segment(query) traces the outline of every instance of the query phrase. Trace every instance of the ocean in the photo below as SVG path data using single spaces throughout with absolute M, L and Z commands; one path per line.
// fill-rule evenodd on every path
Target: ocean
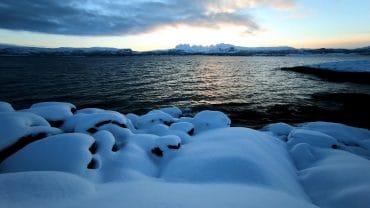
M 80 108 L 93 107 L 115 110 L 124 113 L 132 113 L 142 114 L 150 110 L 162 107 L 177 106 L 185 110 L 189 115 L 206 109 L 223 111 L 231 117 L 234 126 L 261 127 L 266 124 L 274 122 L 281 122 L 296 123 L 321 120 L 345 123 L 356 126 L 369 128 L 369 111 L 370 83 L 333 82 L 311 75 L 288 71 L 283 71 L 278 68 L 333 61 L 369 59 L 368 56 L 349 55 L 279 56 L 163 56 L 94 57 L 0 57 L 0 100 L 11 103 L 16 109 L 27 108 L 34 103 L 45 101 L 56 101 L 71 102 Z

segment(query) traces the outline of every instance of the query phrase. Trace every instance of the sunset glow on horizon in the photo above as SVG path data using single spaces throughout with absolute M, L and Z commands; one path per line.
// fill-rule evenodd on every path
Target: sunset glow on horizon
M 190 1 L 180 0 L 168 1 L 170 0 L 152 1 L 147 0 L 122 2 L 118 1 L 99 2 L 94 0 L 86 1 L 69 0 L 64 4 L 54 1 L 37 0 L 32 4 L 21 1 L 13 5 L 14 1 L 6 0 L 0 4 L 0 43 L 42 47 L 103 47 L 130 48 L 140 51 L 174 48 L 177 44 L 186 43 L 193 45 L 207 45 L 223 43 L 249 47 L 268 46 L 289 46 L 297 48 L 351 48 L 362 47 L 370 45 L 370 2 L 365 0 L 354 1 L 344 0 L 313 1 L 305 0 L 238 0 L 234 1 L 218 0 Z M 18 16 L 12 14 L 17 12 Z

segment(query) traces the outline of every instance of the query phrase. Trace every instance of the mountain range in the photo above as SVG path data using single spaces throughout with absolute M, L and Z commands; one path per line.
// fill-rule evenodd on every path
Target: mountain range
M 216 45 L 204 46 L 200 45 L 178 44 L 174 49 L 148 51 L 142 52 L 135 51 L 127 48 L 123 49 L 103 47 L 79 48 L 66 47 L 54 48 L 47 48 L 23 46 L 4 44 L 0 44 L 0 56 L 121 56 L 144 55 L 219 55 L 238 56 L 267 55 L 272 55 L 274 56 L 279 55 L 302 54 L 325 54 L 342 53 L 346 54 L 353 53 L 365 55 L 370 55 L 370 46 L 356 49 L 335 49 L 331 48 L 309 49 L 298 49 L 286 46 L 274 47 L 244 47 L 221 43 Z

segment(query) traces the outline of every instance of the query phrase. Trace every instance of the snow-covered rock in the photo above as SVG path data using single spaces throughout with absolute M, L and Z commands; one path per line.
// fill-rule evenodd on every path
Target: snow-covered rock
M 316 147 L 327 148 L 334 148 L 338 145 L 338 141 L 334 138 L 324 133 L 315 131 L 303 129 L 296 129 L 292 131 L 291 131 L 288 137 L 288 141 L 287 144 L 290 148 L 297 144 L 304 143 L 306 143 Z
M 36 114 L 46 119 L 52 126 L 59 127 L 63 124 L 64 120 L 71 116 L 77 111 L 75 106 L 73 104 L 60 102 L 41 102 L 43 103 L 39 103 L 33 104 L 29 109 L 25 109 L 21 111 L 24 112 L 28 112 Z
M 9 157 L 0 164 L 0 169 L 4 172 L 34 171 L 42 170 L 55 171 L 60 171 L 74 173 L 80 175 L 82 175 L 88 168 L 93 169 L 97 168 L 95 164 L 90 164 L 93 162 L 91 152 L 88 150 L 95 140 L 86 134 L 72 133 L 67 134 L 61 134 L 48 137 L 44 139 L 32 143 L 23 148 Z
M 168 108 L 164 108 L 158 109 L 170 115 L 175 118 L 179 118 L 182 114 L 181 108 L 180 110 L 178 107 L 166 107 Z
M 41 139 L 48 136 L 61 133 L 61 130 L 51 127 L 47 121 L 43 118 L 35 114 L 23 112 L 0 112 L 0 151 L 4 151 L 3 150 L 18 142 L 21 143 L 17 146 L 21 147 L 23 143 L 29 143 L 35 140 Z M 16 151 L 17 147 L 13 150 Z M 1 152 L 2 154 L 5 152 Z
M 224 113 L 217 111 L 212 111 L 206 110 L 196 114 L 193 119 L 192 122 L 194 124 L 195 134 L 200 133 L 200 132 L 216 128 L 230 127 L 231 123 L 231 121 Z
M 146 114 L 139 117 L 134 124 L 137 128 L 142 129 L 146 129 L 156 124 L 164 124 L 169 126 L 170 125 L 175 122 L 176 118 L 175 120 L 171 115 L 160 110 L 153 110 Z
M 10 104 L 6 102 L 0 101 L 0 112 L 13 112 L 14 110 L 14 109 L 11 104 Z
M 305 190 L 315 204 L 321 207 L 344 207 L 367 207 L 370 203 L 370 198 L 366 196 L 370 195 L 370 161 L 353 154 L 343 151 L 309 147 L 309 150 L 294 154 L 292 155 L 299 164 L 301 159 L 297 159 L 296 156 L 310 158 L 314 157 L 314 159 L 304 160 L 305 165 L 299 165 L 300 172 L 298 172 L 299 178 Z M 303 156 L 304 154 L 308 154 L 308 156 Z
M 370 74 L 370 60 L 359 60 L 355 61 L 347 61 L 331 62 L 321 63 L 319 64 L 307 65 L 307 67 L 310 67 L 314 69 L 321 70 L 328 70 L 340 72 L 352 72 L 356 73 L 357 72 L 369 72 Z
M 34 104 L 27 112 L 14 111 L 9 104 L 4 102 L 0 116 L 0 155 L 3 161 L 0 161 L 0 206 L 11 207 L 119 207 L 123 204 L 128 207 L 325 207 L 366 207 L 369 203 L 370 161 L 365 158 L 370 158 L 370 131 L 341 124 L 322 122 L 316 122 L 293 125 L 283 123 L 269 124 L 260 131 L 245 128 L 230 127 L 231 121 L 224 113 L 215 111 L 201 111 L 193 117 L 183 117 L 180 109 L 174 107 L 151 111 L 143 115 L 127 114 L 101 109 L 89 108 L 72 112 L 73 104 L 51 102 Z M 64 121 L 59 130 L 50 126 L 49 122 L 56 118 Z M 22 145 L 18 146 L 19 141 L 25 141 Z

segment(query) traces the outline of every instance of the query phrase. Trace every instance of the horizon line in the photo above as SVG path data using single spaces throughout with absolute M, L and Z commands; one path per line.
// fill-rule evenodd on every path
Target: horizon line
M 136 50 L 132 48 L 127 47 L 125 48 L 120 48 L 105 46 L 101 46 L 81 47 L 59 46 L 60 47 L 51 47 L 32 45 L 22 45 L 7 43 L 1 43 L 0 41 L 0 48 L 1 46 L 20 47 L 39 48 L 46 49 L 57 49 L 62 48 L 81 49 L 100 48 L 119 49 L 117 50 L 126 49 L 130 49 L 134 51 L 141 52 L 145 52 L 158 51 L 175 49 L 177 46 L 182 45 L 188 45 L 191 47 L 197 46 L 200 47 L 210 47 L 222 44 L 236 46 L 234 47 L 253 48 L 270 48 L 287 47 L 295 49 L 314 49 L 312 50 L 319 49 L 347 49 L 345 50 L 358 49 L 363 48 L 370 47 L 370 42 L 367 46 L 367 44 L 360 47 L 316 47 L 312 48 L 306 47 L 299 48 L 287 45 L 269 46 L 247 46 L 237 45 L 226 43 L 218 43 L 206 45 L 197 44 L 183 43 L 178 44 L 171 48 L 162 49 L 144 50 Z

